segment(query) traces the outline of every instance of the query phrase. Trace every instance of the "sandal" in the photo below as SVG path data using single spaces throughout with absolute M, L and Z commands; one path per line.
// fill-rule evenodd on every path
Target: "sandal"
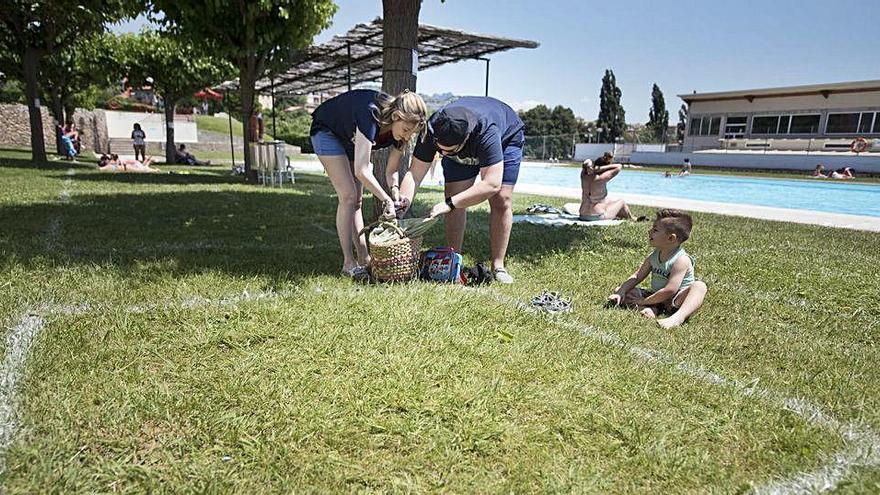
M 365 279 L 369 277 L 368 271 L 364 266 L 356 265 L 351 268 L 341 270 L 342 275 L 346 277 L 350 278 L 356 281 L 360 281 Z

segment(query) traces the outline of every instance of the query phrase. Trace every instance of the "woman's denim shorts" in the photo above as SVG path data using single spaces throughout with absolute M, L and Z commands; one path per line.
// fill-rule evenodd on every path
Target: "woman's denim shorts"
M 332 132 L 325 130 L 321 130 L 311 136 L 311 140 L 314 150 L 317 155 L 330 156 L 348 155 L 345 147 L 340 139 Z

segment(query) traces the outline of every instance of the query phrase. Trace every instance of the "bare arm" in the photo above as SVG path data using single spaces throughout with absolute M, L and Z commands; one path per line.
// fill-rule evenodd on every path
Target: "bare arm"
M 642 264 L 639 267 L 629 278 L 616 289 L 615 293 L 622 296 L 634 288 L 646 278 L 650 274 L 651 268 L 650 260 L 646 257 Z
M 400 194 L 401 199 L 405 198 L 410 203 L 411 203 L 423 179 L 430 167 L 431 163 L 422 161 L 413 155 L 409 169 L 402 179 Z
M 356 178 L 360 181 L 377 197 L 385 201 L 391 201 L 390 197 L 381 186 L 373 173 L 370 157 L 372 150 L 372 143 L 357 129 L 355 136 L 354 170 Z
M 354 171 L 357 179 L 378 198 L 382 201 L 385 206 L 385 212 L 384 216 L 394 217 L 394 213 L 393 200 L 380 185 L 373 172 L 370 160 L 370 156 L 372 149 L 372 143 L 357 129 L 355 135 Z
M 598 167 L 597 172 L 596 181 L 609 181 L 621 172 L 622 166 L 621 164 L 611 164 L 607 165 Z
M 609 302 L 614 304 L 616 306 L 620 305 L 623 301 L 627 293 L 638 285 L 641 281 L 645 279 L 650 272 L 651 266 L 649 259 L 647 256 L 638 269 L 607 298 Z
M 677 292 L 686 274 L 690 261 L 686 256 L 682 256 L 674 263 L 666 285 L 661 289 L 641 301 L 637 301 L 637 305 L 650 306 L 660 304 L 673 298 Z
M 391 196 L 395 201 L 399 200 L 400 196 L 399 169 L 403 154 L 401 150 L 396 147 L 392 147 L 389 154 L 386 166 L 385 176 L 386 184 L 391 192 Z
M 486 167 L 482 167 L 480 171 L 481 181 L 475 183 L 467 189 L 451 197 L 452 201 L 456 208 L 466 208 L 481 203 L 501 190 L 504 166 L 503 161 Z M 429 216 L 434 217 L 438 215 L 447 213 L 451 211 L 448 205 L 444 201 L 435 205 L 431 210 Z

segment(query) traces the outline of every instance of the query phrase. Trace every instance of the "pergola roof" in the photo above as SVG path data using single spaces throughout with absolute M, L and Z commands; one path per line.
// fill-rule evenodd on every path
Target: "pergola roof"
M 367 24 L 358 24 L 344 35 L 334 37 L 326 43 L 308 48 L 295 58 L 290 68 L 282 74 L 275 76 L 274 80 L 264 79 L 256 83 L 257 92 L 269 93 L 274 86 L 276 95 L 307 94 L 381 79 L 383 66 L 383 25 L 381 17 Z M 517 48 L 535 48 L 539 46 L 538 42 L 492 36 L 421 24 L 418 33 L 418 53 L 419 71 L 466 59 L 481 59 L 490 54 Z

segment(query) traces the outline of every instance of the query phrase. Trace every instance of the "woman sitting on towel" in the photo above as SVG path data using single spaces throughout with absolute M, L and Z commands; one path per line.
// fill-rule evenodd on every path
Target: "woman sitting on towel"
M 631 220 L 635 219 L 623 199 L 612 199 L 608 197 L 607 183 L 621 172 L 622 165 L 613 163 L 613 156 L 612 152 L 606 152 L 603 156 L 596 159 L 595 161 L 588 159 L 583 162 L 581 174 L 582 200 L 579 211 L 580 220 L 589 221 L 620 219 Z

